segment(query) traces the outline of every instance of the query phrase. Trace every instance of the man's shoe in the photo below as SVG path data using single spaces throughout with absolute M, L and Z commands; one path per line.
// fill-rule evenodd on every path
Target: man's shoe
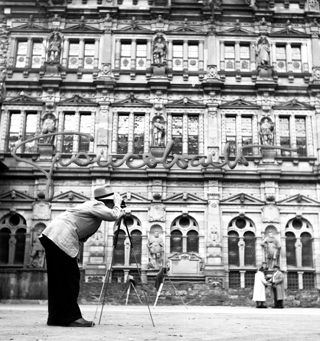
M 93 327 L 95 325 L 93 321 L 88 321 L 82 318 L 78 319 L 74 321 L 67 325 L 67 327 Z

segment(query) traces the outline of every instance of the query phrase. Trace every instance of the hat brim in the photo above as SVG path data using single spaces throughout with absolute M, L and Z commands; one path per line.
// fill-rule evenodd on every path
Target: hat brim
M 99 197 L 95 197 L 96 200 L 106 200 L 111 199 L 109 200 L 113 199 L 113 197 L 114 193 L 110 193 L 110 194 Z

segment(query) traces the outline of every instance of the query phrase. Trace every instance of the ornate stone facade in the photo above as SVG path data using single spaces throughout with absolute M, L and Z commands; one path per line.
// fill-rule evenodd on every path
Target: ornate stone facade
M 117 232 L 111 223 L 103 223 L 98 234 L 82 246 L 80 260 L 86 282 L 102 281 L 112 257 L 114 233 L 119 232 L 118 246 L 114 258 L 112 281 L 124 281 L 128 274 L 137 275 L 136 266 L 140 268 L 143 281 L 152 281 L 159 266 L 169 266 L 168 276 L 183 281 L 201 281 L 220 288 L 251 288 L 256 269 L 268 256 L 263 242 L 271 231 L 280 246 L 274 259 L 286 274 L 286 289 L 320 288 L 320 224 L 318 216 L 320 205 L 320 187 L 318 177 L 320 150 L 320 78 L 319 5 L 317 1 L 296 4 L 255 1 L 189 1 L 188 6 L 177 0 L 144 2 L 142 6 L 129 6 L 132 17 L 128 18 L 126 2 L 111 0 L 90 4 L 90 13 L 83 15 L 86 6 L 82 0 L 40 2 L 40 8 L 11 1 L 0 14 L 0 166 L 0 249 L 0 270 L 15 267 L 45 267 L 35 233 L 61 212 L 91 197 L 94 187 L 110 183 L 126 202 L 128 232 L 124 226 Z M 175 166 L 169 169 L 160 164 L 155 168 L 131 169 L 122 159 L 128 152 L 138 155 L 131 163 L 136 166 L 146 156 L 159 161 L 168 143 L 173 140 L 175 146 L 165 162 L 172 162 L 173 154 L 184 155 L 181 165 L 189 158 L 188 167 Z M 230 161 L 222 168 L 192 166 L 197 160 L 189 161 L 193 155 L 210 159 L 215 164 L 225 161 L 226 154 Z M 50 203 L 44 202 L 48 187 L 46 171 L 58 153 L 59 160 L 54 169 Z M 248 163 L 243 160 L 234 168 L 232 163 L 241 151 Z M 95 157 L 98 161 L 82 168 L 83 163 Z M 135 248 L 136 258 L 132 254 L 128 231 Z M 154 235 L 162 241 L 152 248 Z M 21 160 L 16 161 L 11 154 L 15 149 Z M 293 13 L 289 22 L 284 8 Z M 241 22 L 233 16 L 240 13 Z

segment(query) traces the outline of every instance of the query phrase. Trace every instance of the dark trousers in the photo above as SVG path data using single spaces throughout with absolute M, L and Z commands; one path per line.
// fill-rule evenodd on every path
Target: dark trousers
M 283 308 L 283 300 L 278 300 L 277 294 L 277 290 L 275 285 L 272 286 L 274 301 L 274 307 L 277 308 Z
M 69 256 L 44 235 L 39 239 L 45 249 L 47 264 L 48 288 L 48 316 L 47 325 L 66 325 L 82 317 L 80 309 L 77 302 L 80 288 L 80 273 L 77 262 L 77 259 Z

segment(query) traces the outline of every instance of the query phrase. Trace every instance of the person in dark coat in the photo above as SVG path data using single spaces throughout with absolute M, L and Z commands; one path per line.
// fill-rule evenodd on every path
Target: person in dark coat
M 280 268 L 278 265 L 274 265 L 273 270 L 274 268 L 274 272 L 272 277 L 270 280 L 272 287 L 273 296 L 274 300 L 274 307 L 272 308 L 284 308 L 283 303 L 284 297 L 285 299 L 284 280 L 284 276 L 282 272 L 281 273 Z

